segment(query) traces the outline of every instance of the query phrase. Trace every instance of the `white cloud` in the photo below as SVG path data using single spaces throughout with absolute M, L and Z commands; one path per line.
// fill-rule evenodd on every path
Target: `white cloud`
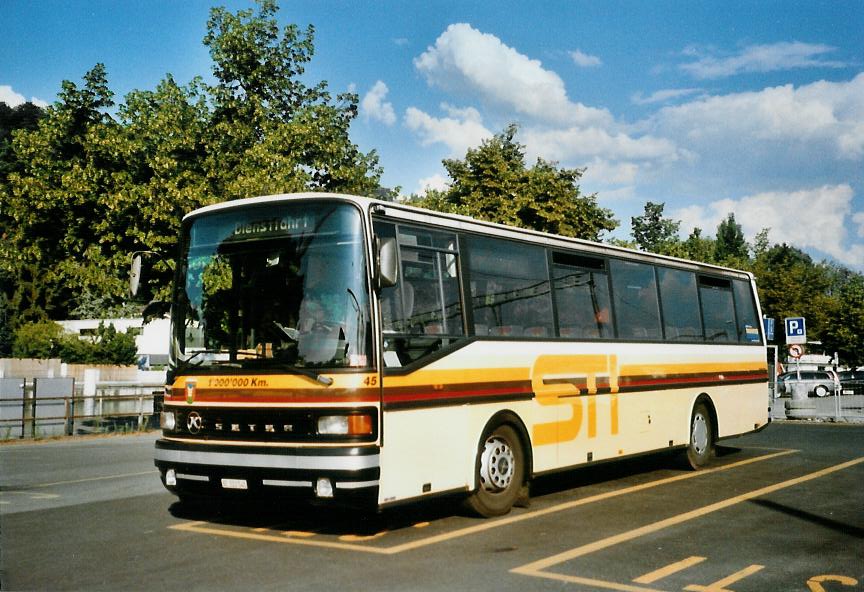
M 442 109 L 447 112 L 448 117 L 436 118 L 414 107 L 410 107 L 406 110 L 404 120 L 405 125 L 419 136 L 421 144 L 425 146 L 436 143 L 444 143 L 448 148 L 452 156 L 463 157 L 468 149 L 476 146 L 493 135 L 483 124 L 480 114 L 475 108 L 458 109 L 447 105 L 442 105 Z
M 555 72 L 545 69 L 538 60 L 531 59 L 505 44 L 493 35 L 483 33 L 464 23 L 451 24 L 428 49 L 414 60 L 414 65 L 430 84 L 446 90 L 465 93 L 514 110 L 518 113 L 544 121 L 560 124 L 609 124 L 613 119 L 607 110 L 592 108 L 569 99 L 563 81 Z
M 570 57 L 577 66 L 584 67 L 597 67 L 603 64 L 600 58 L 596 56 L 584 53 L 581 50 L 577 49 L 568 53 Z
M 715 79 L 743 73 L 760 73 L 793 69 L 820 67 L 837 68 L 846 66 L 843 62 L 827 60 L 820 58 L 825 54 L 833 52 L 836 48 L 821 44 L 809 44 L 795 41 L 763 45 L 753 45 L 743 48 L 738 54 L 725 57 L 703 56 L 695 61 L 680 65 L 680 69 L 700 79 Z M 693 48 L 688 48 L 684 54 L 692 56 L 698 52 Z
M 681 232 L 686 233 L 698 226 L 710 234 L 731 211 L 748 240 L 752 240 L 762 228 L 770 228 L 769 236 L 772 242 L 785 242 L 803 249 L 820 251 L 847 265 L 861 269 L 864 258 L 864 242 L 857 242 L 845 225 L 845 220 L 850 219 L 858 226 L 857 239 L 864 237 L 864 212 L 853 212 L 854 190 L 847 184 L 838 184 L 787 192 L 764 192 L 736 199 L 723 199 L 704 205 L 695 205 L 680 209 L 672 213 L 672 217 L 682 220 Z
M 864 239 L 864 212 L 858 212 L 852 216 L 853 223 L 857 225 L 857 237 Z
M 389 90 L 386 84 L 382 81 L 378 80 L 363 98 L 360 104 L 361 112 L 367 120 L 374 120 L 379 121 L 388 126 L 392 126 L 396 121 L 396 116 L 392 104 L 385 100 Z
M 446 190 L 449 186 L 449 179 L 441 174 L 435 174 L 429 177 L 422 178 L 418 181 L 417 194 L 420 195 L 425 195 L 430 190 Z
M 585 172 L 582 178 L 583 182 L 587 184 L 606 187 L 624 185 L 629 185 L 632 194 L 632 186 L 637 180 L 642 168 L 639 164 L 631 162 L 619 162 L 606 160 L 599 158 L 595 158 L 584 165 Z M 609 189 L 603 189 L 602 195 L 609 198 Z
M 720 149 L 739 152 L 761 150 L 767 154 L 766 143 L 774 150 L 781 149 L 787 154 L 792 148 L 802 150 L 806 158 L 824 158 L 827 152 L 842 159 L 859 160 L 864 154 L 864 72 L 847 82 L 831 82 L 821 81 L 795 88 L 791 85 L 768 88 L 759 91 L 707 97 L 681 105 L 662 108 L 652 117 L 648 126 L 655 134 L 670 138 L 679 144 L 695 146 L 697 151 Z
M 409 40 L 407 38 L 403 37 L 399 37 L 397 38 L 393 38 L 393 43 L 398 46 L 403 47 L 408 45 L 409 44 Z
M 614 189 L 605 189 L 598 195 L 602 200 L 601 206 L 606 207 L 611 203 L 618 202 L 625 202 L 632 201 L 637 195 L 637 191 L 635 186 L 630 185 L 616 188 Z M 628 222 L 630 218 L 624 217 L 620 222 Z
M 4 102 L 11 107 L 15 107 L 29 101 L 24 96 L 14 91 L 10 85 L 0 85 L 0 102 Z M 29 102 L 30 102 L 37 106 L 44 108 L 48 106 L 47 102 L 32 96 Z
M 573 128 L 544 130 L 528 128 L 524 129 L 524 137 L 530 152 L 552 160 L 582 161 L 598 156 L 608 159 L 629 160 L 677 160 L 680 155 L 674 143 L 666 139 L 646 135 L 636 138 L 620 132 L 615 133 L 596 127 L 571 127 Z
M 667 89 L 656 91 L 646 98 L 640 91 L 631 96 L 631 102 L 638 105 L 645 105 L 669 102 L 684 97 L 703 92 L 705 90 L 698 88 L 683 88 L 679 89 Z

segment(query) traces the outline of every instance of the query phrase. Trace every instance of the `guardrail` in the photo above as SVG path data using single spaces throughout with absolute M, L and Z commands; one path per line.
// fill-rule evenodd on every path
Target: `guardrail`
M 86 385 L 82 383 L 77 384 L 73 378 L 38 378 L 29 380 L 18 378 L 0 378 L 0 440 L 65 436 L 123 431 L 141 430 L 157 426 L 164 390 L 162 382 L 150 383 L 112 381 Z

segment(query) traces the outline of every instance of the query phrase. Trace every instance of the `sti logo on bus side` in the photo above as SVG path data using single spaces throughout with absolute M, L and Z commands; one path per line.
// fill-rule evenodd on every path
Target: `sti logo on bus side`
M 619 414 L 617 393 L 619 373 L 617 355 L 587 354 L 583 355 L 552 355 L 540 356 L 536 360 L 531 373 L 532 388 L 540 405 L 570 405 L 572 412 L 570 418 L 553 422 L 535 424 L 532 438 L 538 446 L 566 442 L 576 439 L 582 429 L 584 404 L 581 395 L 596 395 L 600 389 L 611 394 L 609 407 L 610 415 L 610 433 L 617 436 Z M 597 437 L 597 399 L 591 396 L 587 401 L 587 438 Z

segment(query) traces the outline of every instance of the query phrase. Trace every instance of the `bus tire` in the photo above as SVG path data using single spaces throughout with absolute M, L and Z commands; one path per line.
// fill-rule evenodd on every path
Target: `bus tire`
M 711 460 L 714 455 L 715 429 L 712 416 L 707 406 L 703 401 L 698 401 L 694 407 L 691 417 L 689 431 L 689 439 L 686 451 L 686 461 L 691 469 L 698 470 L 706 466 Z
M 521 439 L 514 428 L 506 424 L 500 424 L 485 436 L 479 448 L 476 462 L 477 472 L 476 478 L 477 488 L 467 500 L 467 506 L 474 513 L 482 517 L 492 517 L 507 514 L 522 494 L 525 480 L 525 453 Z

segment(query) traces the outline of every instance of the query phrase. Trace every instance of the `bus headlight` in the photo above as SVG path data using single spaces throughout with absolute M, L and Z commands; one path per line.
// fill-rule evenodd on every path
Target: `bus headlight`
M 162 411 L 161 413 L 160 424 L 163 429 L 167 431 L 173 431 L 176 427 L 176 417 L 174 411 Z
M 349 415 L 328 415 L 319 417 L 317 423 L 317 430 L 320 435 L 371 435 L 373 432 L 373 425 L 371 416 L 367 414 L 353 414 Z

